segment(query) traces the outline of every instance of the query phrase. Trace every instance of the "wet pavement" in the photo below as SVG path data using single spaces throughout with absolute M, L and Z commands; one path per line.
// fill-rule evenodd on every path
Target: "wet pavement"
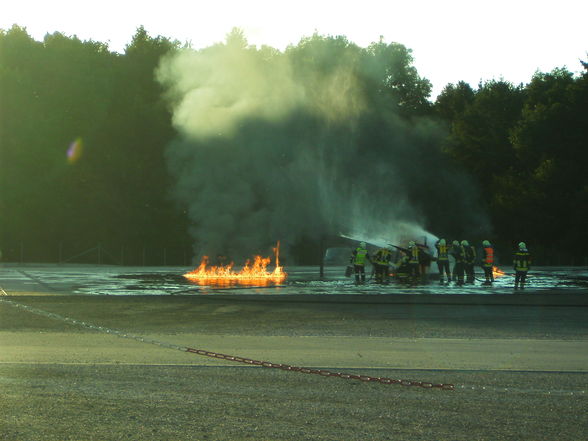
M 427 283 L 408 285 L 393 281 L 388 284 L 378 284 L 368 275 L 366 283 L 357 285 L 352 278 L 344 277 L 345 266 L 325 266 L 324 276 L 320 278 L 319 267 L 284 267 L 289 276 L 284 282 L 277 284 L 270 281 L 254 281 L 247 285 L 238 284 L 222 285 L 208 281 L 196 283 L 182 276 L 193 267 L 129 267 L 93 265 L 9 264 L 0 264 L 0 286 L 7 292 L 29 292 L 62 293 L 84 295 L 201 295 L 220 294 L 307 295 L 384 295 L 405 294 L 454 295 L 476 295 L 510 294 L 518 292 L 513 290 L 514 274 L 508 274 L 498 277 L 492 286 L 484 286 L 482 270 L 477 268 L 476 280 L 473 285 L 458 286 L 454 284 L 440 285 L 438 275 L 433 272 L 429 275 Z M 588 294 L 588 267 L 537 267 L 530 272 L 525 293 L 553 293 Z

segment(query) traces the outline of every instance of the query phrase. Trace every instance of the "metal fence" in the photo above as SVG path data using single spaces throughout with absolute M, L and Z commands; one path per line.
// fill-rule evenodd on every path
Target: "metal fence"
M 86 245 L 82 246 L 65 242 L 61 242 L 49 245 L 34 244 L 23 242 L 1 249 L 0 256 L 3 262 L 26 263 L 70 263 L 116 265 L 125 266 L 188 266 L 193 264 L 193 254 L 190 247 L 167 246 L 150 246 L 108 245 L 98 244 L 91 246 Z

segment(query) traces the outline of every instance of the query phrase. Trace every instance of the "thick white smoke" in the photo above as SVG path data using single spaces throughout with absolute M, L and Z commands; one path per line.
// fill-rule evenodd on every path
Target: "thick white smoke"
M 415 128 L 391 113 L 387 121 L 388 133 L 380 148 L 383 157 L 370 156 L 361 140 L 370 130 L 362 127 L 362 121 L 371 110 L 358 71 L 359 48 L 345 48 L 340 58 L 318 53 L 311 68 L 293 65 L 289 56 L 269 48 L 256 49 L 233 43 L 221 44 L 202 50 L 183 50 L 163 59 L 157 74 L 173 107 L 173 122 L 180 135 L 167 151 L 168 164 L 176 179 L 175 196 L 188 210 L 196 254 L 227 254 L 235 259 L 268 250 L 275 240 L 282 240 L 286 247 L 304 237 L 317 238 L 323 234 L 344 232 L 398 240 L 404 235 L 424 232 L 417 222 L 421 214 L 409 201 L 406 190 L 407 167 L 419 167 L 409 162 L 415 157 L 410 151 Z M 434 136 L 429 129 L 423 139 Z
M 293 82 L 290 69 L 284 58 L 272 58 L 271 64 L 254 50 L 248 50 L 238 46 L 223 46 L 210 47 L 203 51 L 183 50 L 164 60 L 158 71 L 158 79 L 168 87 L 168 92 L 174 103 L 173 123 L 189 139 L 203 139 L 219 136 L 229 138 L 235 136 L 240 123 L 250 117 L 260 118 L 269 121 L 278 121 L 286 116 L 304 100 L 304 90 Z

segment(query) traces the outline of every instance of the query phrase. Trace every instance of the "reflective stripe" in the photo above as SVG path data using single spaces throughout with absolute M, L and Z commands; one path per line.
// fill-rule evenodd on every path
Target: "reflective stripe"
M 451 250 L 450 248 L 450 253 L 457 263 L 463 263 L 465 259 L 465 251 L 463 246 L 459 245 L 452 245 Z
M 448 251 L 449 247 L 446 245 L 437 245 L 438 255 L 438 260 L 448 260 Z
M 419 258 L 419 250 L 417 246 L 415 246 L 410 249 L 411 253 L 410 258 L 410 263 L 418 263 L 419 261 L 418 256 Z
M 528 252 L 520 251 L 515 253 L 514 258 L 514 266 L 516 271 L 528 271 L 530 266 L 530 259 L 531 261 L 530 255 Z
M 475 261 L 476 255 L 475 248 L 474 250 L 473 246 L 469 245 L 464 247 L 464 254 L 466 262 L 471 264 Z
M 368 253 L 367 249 L 358 247 L 356 250 L 356 256 L 355 254 L 354 264 L 359 265 L 364 265 L 365 263 L 366 257 Z
M 494 262 L 493 253 L 493 248 L 491 247 L 486 247 L 485 249 L 484 247 L 485 254 L 485 258 L 484 263 L 487 264 L 491 264 Z
M 389 265 L 390 257 L 390 251 L 387 249 L 379 249 L 375 256 L 375 263 L 382 265 Z

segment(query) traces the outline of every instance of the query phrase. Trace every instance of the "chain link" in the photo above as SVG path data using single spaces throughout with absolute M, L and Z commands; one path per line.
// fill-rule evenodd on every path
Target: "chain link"
M 321 369 L 293 366 L 291 365 L 258 360 L 214 352 L 206 350 L 177 345 L 171 343 L 163 342 L 113 329 L 107 328 L 46 311 L 26 305 L 4 298 L 0 298 L 0 302 L 6 303 L 17 308 L 39 315 L 97 331 L 118 336 L 118 337 L 132 339 L 141 342 L 159 346 L 170 349 L 178 350 L 208 357 L 268 368 L 275 368 L 287 371 L 298 372 L 308 374 L 313 374 L 325 377 L 336 377 L 344 379 L 357 380 L 365 382 L 376 382 L 382 384 L 420 387 L 426 389 L 455 390 L 454 384 L 440 384 L 402 379 L 394 379 L 383 377 L 375 377 L 363 375 L 348 374 Z
M 375 377 L 363 375 L 348 374 L 321 369 L 293 366 L 291 365 L 257 360 L 218 353 L 201 349 L 187 347 L 184 351 L 209 357 L 269 368 L 275 368 L 283 370 L 317 375 L 327 377 L 336 377 L 346 379 L 359 380 L 365 382 L 375 382 L 383 384 L 398 384 L 404 386 L 410 386 L 419 387 L 427 389 L 455 390 L 454 384 L 444 383 L 438 384 L 427 382 L 397 379 L 393 379 L 385 377 Z
M 200 349 L 191 348 L 166 342 L 161 342 L 153 339 L 95 325 L 79 320 L 74 319 L 18 303 L 8 299 L 8 293 L 0 286 L 0 302 L 5 303 L 17 308 L 23 309 L 35 314 L 62 321 L 97 331 L 112 334 L 122 338 L 126 338 L 167 348 L 229 361 L 270 368 L 276 368 L 286 371 L 314 374 L 327 377 L 336 377 L 344 379 L 358 380 L 366 382 L 376 382 L 389 385 L 393 384 L 397 385 L 418 387 L 429 389 L 453 390 L 483 392 L 504 392 L 531 393 L 553 395 L 587 396 L 588 390 L 551 390 L 510 387 L 498 387 L 462 384 L 457 386 L 451 384 L 435 383 L 359 375 L 342 373 L 319 369 L 313 369 L 263 361 L 212 352 Z

